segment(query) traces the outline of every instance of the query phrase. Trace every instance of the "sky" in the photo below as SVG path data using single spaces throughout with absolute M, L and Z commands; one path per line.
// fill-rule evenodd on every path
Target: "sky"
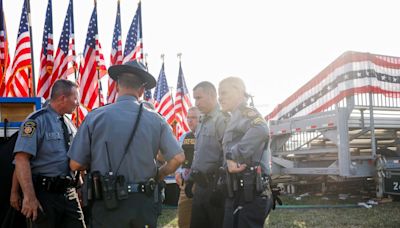
M 216 87 L 223 78 L 230 76 L 240 76 L 245 82 L 248 92 L 254 96 L 254 104 L 263 115 L 267 115 L 275 106 L 283 101 L 327 66 L 343 53 L 349 50 L 395 56 L 400 56 L 400 2 L 395 0 L 274 0 L 248 0 L 244 1 L 234 0 L 142 0 L 143 39 L 144 51 L 148 56 L 149 70 L 157 80 L 161 66 L 161 54 L 165 54 L 165 70 L 169 86 L 175 88 L 177 83 L 179 61 L 176 53 L 182 53 L 182 66 L 189 92 L 198 83 L 205 80 L 212 82 Z M 108 65 L 117 4 L 117 0 L 98 0 L 98 21 L 99 39 Z M 77 53 L 83 52 L 89 20 L 93 7 L 93 0 L 74 0 L 74 6 L 76 47 Z M 47 0 L 31 0 L 32 28 L 36 77 L 38 77 L 39 59 Z M 6 18 L 11 57 L 13 59 L 23 0 L 2 0 Z M 69 0 L 53 0 L 53 29 L 54 45 L 56 50 Z M 121 0 L 122 40 L 124 46 L 127 33 L 137 7 L 138 0 Z

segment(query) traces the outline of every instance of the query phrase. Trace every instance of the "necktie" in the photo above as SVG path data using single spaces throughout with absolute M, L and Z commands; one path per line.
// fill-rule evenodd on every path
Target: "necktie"
M 62 128 L 63 130 L 63 135 L 65 143 L 65 147 L 67 151 L 69 150 L 69 146 L 70 140 L 68 128 L 64 121 L 64 117 L 62 116 L 58 119 L 60 119 Z

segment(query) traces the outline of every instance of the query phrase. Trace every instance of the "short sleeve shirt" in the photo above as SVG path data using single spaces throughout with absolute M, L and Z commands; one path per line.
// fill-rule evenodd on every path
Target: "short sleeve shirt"
M 32 155 L 30 162 L 31 168 L 32 175 L 39 175 L 51 177 L 56 176 L 64 176 L 69 175 L 69 164 L 62 125 L 60 118 L 61 116 L 50 107 L 50 105 L 45 108 L 31 114 L 23 123 L 20 129 L 14 150 L 14 153 L 23 152 Z M 68 129 L 68 133 L 71 142 L 76 131 L 75 127 L 67 117 L 63 116 L 63 117 Z
M 177 154 L 183 152 L 172 132 L 171 128 L 163 118 L 156 112 L 143 108 L 138 127 L 135 135 L 132 139 L 129 138 L 132 133 L 139 110 L 139 104 L 136 98 L 132 96 L 122 96 L 118 98 L 116 103 L 104 106 L 89 113 L 80 127 L 67 155 L 73 160 L 89 168 L 91 172 L 95 171 L 99 171 L 103 174 L 111 170 L 115 175 L 119 167 L 118 175 L 124 175 L 127 181 L 131 183 L 135 183 L 147 181 L 150 177 L 155 177 L 157 173 L 157 168 L 155 160 L 156 155 L 159 150 L 167 161 L 171 159 Z M 130 139 L 132 141 L 124 158 L 124 155 L 126 146 Z

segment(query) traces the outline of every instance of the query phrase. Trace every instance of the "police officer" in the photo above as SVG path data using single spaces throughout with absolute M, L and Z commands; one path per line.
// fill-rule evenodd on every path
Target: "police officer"
M 235 227 L 258 227 L 262 228 L 266 218 L 271 208 L 272 202 L 271 192 L 268 183 L 266 155 L 263 151 L 268 140 L 268 129 L 267 124 L 258 111 L 251 107 L 247 106 L 247 95 L 244 83 L 239 77 L 229 77 L 222 80 L 219 84 L 218 92 L 219 96 L 219 101 L 223 110 L 231 113 L 231 117 L 226 128 L 223 139 L 223 146 L 226 163 L 229 173 L 234 174 L 235 181 L 237 185 L 234 193 L 234 197 L 226 199 L 225 206 L 225 210 L 224 227 L 228 228 Z
M 34 227 L 55 227 L 62 224 L 65 227 L 84 227 L 83 216 L 78 200 L 69 166 L 67 154 L 70 142 L 75 133 L 75 129 L 72 123 L 64 114 L 71 114 L 78 105 L 78 92 L 76 83 L 66 80 L 59 80 L 54 83 L 51 92 L 51 97 L 50 104 L 45 108 L 31 114 L 22 124 L 14 150 L 15 156 L 16 174 L 23 193 L 23 200 L 21 212 L 32 221 Z
M 192 184 L 194 181 L 194 195 L 192 204 L 192 210 L 191 227 L 221 227 L 223 219 L 223 199 L 219 195 L 217 189 L 217 184 L 219 176 L 219 168 L 222 164 L 223 160 L 222 143 L 222 138 L 226 123 L 226 118 L 221 112 L 217 100 L 217 94 L 214 85 L 204 80 L 194 87 L 193 94 L 196 105 L 202 114 L 200 123 L 196 130 L 195 156 L 193 160 L 191 172 L 184 191 L 191 197 Z
M 184 190 L 186 185 L 185 182 L 187 181 L 192 163 L 194 154 L 195 136 L 195 131 L 199 122 L 200 112 L 198 108 L 194 106 L 188 109 L 187 117 L 187 121 L 190 131 L 186 132 L 181 136 L 179 141 L 184 151 L 185 155 L 185 160 L 180 169 L 178 169 L 175 175 L 176 182 L 180 189 L 180 194 L 178 202 L 178 224 L 180 228 L 189 228 L 190 226 L 192 206 L 192 199 L 187 197 Z
M 124 64 L 111 66 L 108 71 L 111 78 L 117 81 L 117 85 L 119 96 L 115 103 L 95 109 L 87 115 L 74 140 L 68 154 L 70 158 L 70 167 L 74 170 L 82 170 L 86 169 L 90 171 L 93 184 L 91 188 L 95 191 L 88 191 L 89 194 L 94 193 L 91 209 L 91 222 L 93 227 L 142 227 L 147 226 L 156 228 L 160 205 L 160 189 L 158 183 L 162 181 L 166 175 L 173 173 L 184 160 L 184 154 L 173 134 L 171 128 L 163 118 L 155 112 L 143 107 L 137 100 L 143 95 L 145 89 L 150 89 L 154 87 L 156 82 L 153 76 L 148 73 L 143 65 L 135 60 Z M 155 160 L 159 149 L 167 162 L 158 169 Z M 100 190 L 96 179 L 100 178 Z

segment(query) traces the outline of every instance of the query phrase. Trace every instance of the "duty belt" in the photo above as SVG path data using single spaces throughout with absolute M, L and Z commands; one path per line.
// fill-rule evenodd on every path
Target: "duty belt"
M 75 187 L 75 182 L 72 177 L 68 176 L 63 176 L 49 177 L 37 175 L 33 175 L 33 179 L 35 187 L 40 189 L 43 190 L 54 193 L 65 193 L 68 188 Z

